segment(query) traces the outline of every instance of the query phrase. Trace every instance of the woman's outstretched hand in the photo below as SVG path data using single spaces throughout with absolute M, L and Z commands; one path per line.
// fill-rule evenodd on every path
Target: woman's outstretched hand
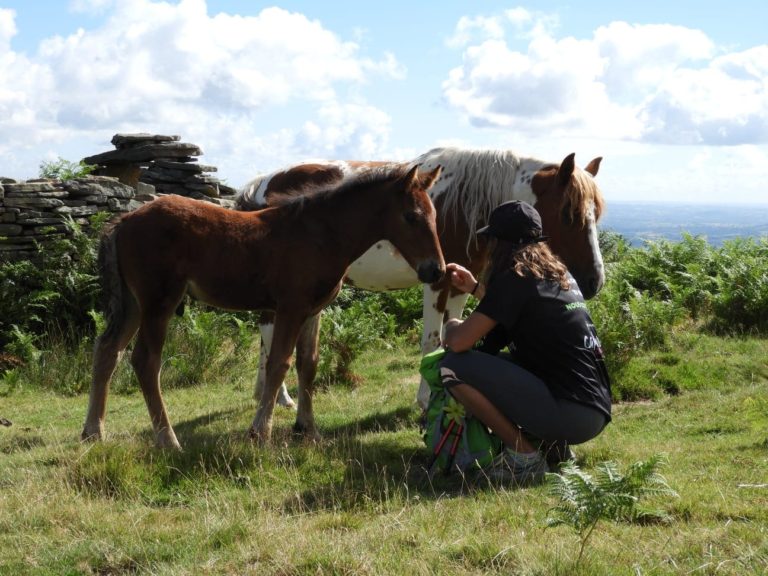
M 449 276 L 452 285 L 457 289 L 465 293 L 471 293 L 476 287 L 478 283 L 472 273 L 461 265 L 454 263 L 450 263 L 446 265 L 446 271 Z

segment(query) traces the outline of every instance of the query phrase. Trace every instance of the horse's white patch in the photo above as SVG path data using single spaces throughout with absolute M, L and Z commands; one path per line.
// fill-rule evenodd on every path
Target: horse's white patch
M 366 251 L 362 256 L 352 263 L 347 272 L 347 277 L 356 287 L 374 291 L 381 291 L 406 288 L 417 285 L 419 281 L 416 273 L 393 245 L 387 241 L 381 241 Z

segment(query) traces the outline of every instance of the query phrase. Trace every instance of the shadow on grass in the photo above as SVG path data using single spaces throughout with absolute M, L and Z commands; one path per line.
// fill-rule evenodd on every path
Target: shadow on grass
M 359 420 L 337 425 L 326 426 L 322 428 L 321 433 L 325 436 L 333 437 L 342 436 L 355 436 L 372 432 L 380 432 L 395 431 L 412 426 L 418 426 L 418 421 L 414 409 L 407 407 L 402 407 L 386 412 L 378 412 L 369 415 Z
M 35 448 L 45 446 L 46 442 L 42 436 L 36 434 L 32 434 L 27 436 L 17 435 L 12 436 L 4 441 L 0 442 L 0 453 L 8 455 L 31 450 Z
M 380 509 L 390 501 L 405 502 L 415 497 L 423 500 L 462 495 L 488 487 L 487 479 L 464 477 L 457 472 L 429 477 L 425 469 L 428 458 L 426 448 L 413 440 L 420 435 L 413 408 L 407 407 L 369 415 L 358 421 L 322 428 L 323 439 L 315 445 L 291 433 L 290 427 L 282 426 L 274 430 L 272 444 L 266 448 L 255 445 L 247 438 L 246 429 L 221 430 L 221 421 L 241 421 L 249 406 L 216 411 L 178 422 L 176 430 L 184 451 L 159 450 L 154 447 L 152 431 L 148 428 L 134 442 L 105 443 L 97 445 L 69 466 L 68 478 L 75 487 L 94 496 L 127 499 L 140 499 L 152 506 L 184 505 L 198 497 L 200 492 L 213 489 L 243 489 L 277 509 L 293 513 L 332 509 L 343 510 Z

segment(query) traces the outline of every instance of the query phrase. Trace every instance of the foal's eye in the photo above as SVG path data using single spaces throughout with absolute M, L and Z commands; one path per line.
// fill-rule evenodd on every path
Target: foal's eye
M 411 224 L 415 224 L 417 221 L 419 217 L 419 213 L 415 211 L 410 211 L 412 212 L 407 212 L 404 214 L 404 218 L 407 223 Z

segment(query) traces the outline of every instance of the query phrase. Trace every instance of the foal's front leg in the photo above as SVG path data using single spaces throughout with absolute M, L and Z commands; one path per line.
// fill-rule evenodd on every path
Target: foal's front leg
M 249 436 L 258 443 L 267 443 L 271 437 L 273 414 L 278 392 L 289 367 L 291 358 L 301 326 L 308 315 L 289 312 L 282 313 L 278 311 L 275 316 L 275 325 L 271 347 L 266 365 L 266 379 L 260 395 L 259 406 L 252 424 L 249 430 Z

